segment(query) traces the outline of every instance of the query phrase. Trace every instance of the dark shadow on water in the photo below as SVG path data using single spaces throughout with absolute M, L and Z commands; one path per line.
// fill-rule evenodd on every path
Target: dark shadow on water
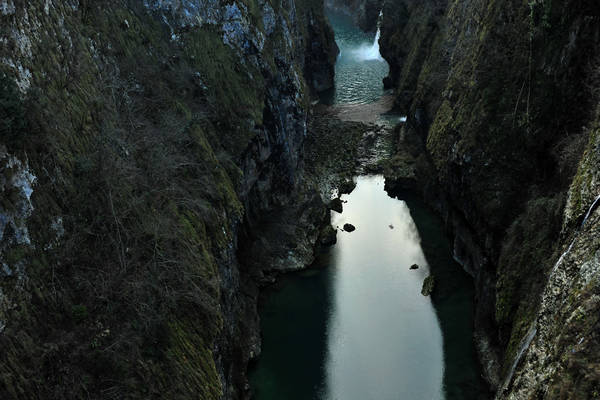
M 333 291 L 331 287 L 333 269 L 324 267 L 329 265 L 330 251 L 324 251 L 319 256 L 311 269 L 281 276 L 276 284 L 262 292 L 259 306 L 261 318 L 261 327 L 262 339 L 269 347 L 251 367 L 249 371 L 249 376 L 255 399 L 317 400 L 322 398 L 323 387 L 325 380 L 325 367 L 324 362 L 327 349 L 327 323 L 331 305 L 331 295 Z M 288 371 L 281 371 L 282 367 Z
M 443 335 L 444 359 L 444 385 L 446 400 L 487 400 L 493 398 L 482 376 L 473 341 L 474 313 L 474 302 L 475 290 L 472 278 L 453 260 L 451 244 L 444 231 L 442 220 L 416 195 L 410 192 L 394 193 L 387 192 L 390 196 L 406 202 L 421 238 L 421 246 L 436 281 L 432 301 L 438 317 Z
M 336 91 L 335 87 L 333 87 L 329 89 L 318 93 L 319 101 L 319 103 L 326 105 L 335 105 Z
M 326 251 L 319 255 L 313 268 L 305 271 L 282 276 L 276 285 L 263 291 L 260 307 L 261 325 L 264 346 L 262 356 L 249 372 L 251 387 L 257 391 L 255 398 L 262 400 L 286 399 L 293 400 L 320 400 L 329 398 L 331 393 L 326 392 L 328 352 L 340 349 L 328 347 L 328 334 L 331 330 L 332 314 L 336 312 L 333 299 L 343 273 L 335 265 L 337 257 L 335 251 Z M 444 231 L 442 222 L 417 196 L 410 193 L 391 195 L 405 202 L 421 239 L 420 245 L 431 272 L 436 278 L 436 285 L 432 298 L 434 309 L 442 335 L 440 349 L 443 353 L 444 367 L 443 378 L 444 398 L 448 400 L 480 400 L 492 398 L 482 378 L 473 343 L 474 289 L 472 279 L 452 258 L 452 249 Z M 373 396 L 378 400 L 388 400 L 388 396 Z M 422 271 L 410 271 L 410 276 L 414 276 Z M 396 384 L 386 379 L 386 383 L 392 387 Z M 356 310 L 356 317 L 360 319 L 360 310 Z M 343 298 L 351 303 L 355 300 Z M 410 362 L 405 366 L 410 368 Z M 380 288 L 374 287 L 375 292 Z

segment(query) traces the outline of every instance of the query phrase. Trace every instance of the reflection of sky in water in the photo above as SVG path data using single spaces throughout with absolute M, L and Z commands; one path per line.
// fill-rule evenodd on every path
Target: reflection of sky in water
M 338 242 L 332 251 L 331 266 L 333 270 L 333 298 L 328 325 L 326 367 L 326 399 L 415 399 L 442 399 L 443 360 L 442 337 L 437 318 L 429 297 L 420 295 L 421 283 L 429 271 L 420 244 L 420 239 L 406 203 L 388 197 L 383 188 L 383 177 L 359 177 L 356 189 L 349 195 L 342 197 L 348 200 L 341 215 L 334 212 L 333 226 L 341 226 L 346 222 L 354 224 L 357 229 L 353 233 L 338 232 Z M 422 267 L 416 272 L 408 269 L 415 262 Z
M 334 226 L 341 226 L 347 222 L 357 226 L 353 233 L 338 232 L 338 244 L 319 255 L 314 268 L 281 277 L 279 286 L 271 289 L 261 307 L 262 353 L 250 376 L 257 400 L 440 400 L 469 400 L 490 398 L 481 379 L 472 340 L 474 290 L 471 278 L 452 261 L 450 244 L 445 237 L 441 223 L 419 200 L 409 196 L 404 202 L 389 198 L 384 191 L 382 177 L 359 177 L 356 189 L 346 197 L 343 214 L 332 213 Z M 434 309 L 430 298 L 420 295 L 422 282 L 430 269 L 436 277 Z M 420 264 L 419 270 L 408 270 L 413 263 Z

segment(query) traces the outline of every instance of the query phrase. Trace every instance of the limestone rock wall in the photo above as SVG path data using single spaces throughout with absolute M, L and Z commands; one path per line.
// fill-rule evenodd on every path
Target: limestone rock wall
M 382 53 L 390 64 L 390 75 L 385 82 L 396 90 L 396 106 L 409 117 L 400 134 L 421 139 L 422 151 L 418 162 L 423 194 L 445 218 L 454 240 L 455 256 L 474 277 L 477 289 L 477 342 L 488 379 L 501 398 L 594 398 L 600 378 L 594 368 L 598 339 L 585 334 L 588 325 L 576 325 L 570 313 L 577 309 L 590 311 L 596 308 L 593 295 L 597 277 L 592 266 L 597 248 L 593 234 L 597 209 L 592 209 L 585 228 L 576 231 L 598 195 L 593 171 L 598 150 L 593 144 L 597 122 L 599 9 L 593 2 L 562 2 L 558 1 L 504 2 L 489 0 L 457 1 L 423 1 L 396 0 L 385 3 L 381 43 Z M 575 243 L 558 267 L 554 265 L 576 236 Z
M 0 306 L 0 398 L 172 398 L 231 399 L 247 397 L 244 378 L 247 360 L 258 352 L 257 287 L 238 255 L 239 236 L 258 225 L 271 209 L 285 205 L 300 181 L 299 156 L 306 135 L 308 111 L 312 94 L 333 85 L 333 61 L 337 51 L 320 0 L 201 0 L 167 1 L 8 0 L 0 2 Z

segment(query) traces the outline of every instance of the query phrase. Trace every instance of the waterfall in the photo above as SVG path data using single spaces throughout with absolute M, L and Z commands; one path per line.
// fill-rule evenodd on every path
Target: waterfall
M 581 227 L 582 229 L 589 218 L 594 209 L 597 207 L 600 201 L 600 194 L 595 200 L 588 210 L 588 211 L 581 225 Z
M 375 38 L 371 45 L 363 45 L 358 49 L 354 51 L 355 56 L 361 61 L 370 61 L 368 60 L 384 61 L 384 60 L 380 53 L 379 41 L 381 34 L 381 29 L 380 27 L 383 14 L 382 9 L 379 14 L 377 25 L 377 30 Z
M 554 266 L 552 272 L 556 270 L 566 256 L 571 250 L 580 232 L 584 227 L 591 214 L 600 202 L 600 196 L 598 196 L 589 208 L 581 224 L 577 230 L 573 239 L 566 251 L 562 254 Z
M 501 391 L 502 392 L 506 390 L 512 379 L 517 366 L 522 357 L 528 349 L 537 332 L 536 323 L 535 321 L 530 328 L 527 334 L 521 343 L 519 350 L 512 364 L 508 374 L 502 386 Z

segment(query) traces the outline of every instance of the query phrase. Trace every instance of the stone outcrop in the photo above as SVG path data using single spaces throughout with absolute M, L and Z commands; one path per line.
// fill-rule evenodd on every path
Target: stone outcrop
M 381 9 L 383 8 L 384 0 L 326 0 L 325 3 L 328 8 L 334 9 L 345 13 L 352 17 L 361 30 L 368 32 L 371 31 L 376 31 L 377 23 Z
M 435 277 L 432 275 L 428 275 L 424 280 L 422 285 L 421 294 L 424 296 L 429 296 L 433 293 L 435 286 Z

